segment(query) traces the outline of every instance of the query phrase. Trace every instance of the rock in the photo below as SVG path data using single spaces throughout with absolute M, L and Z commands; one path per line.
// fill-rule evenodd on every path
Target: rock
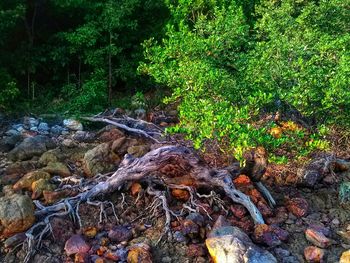
M 286 206 L 289 212 L 290 212 L 297 217 L 301 217 L 306 216 L 306 215 L 308 211 L 308 204 L 306 200 L 302 198 L 291 198 L 293 199 L 289 199 L 286 203 Z
M 48 124 L 44 122 L 41 122 L 38 126 L 38 131 L 41 132 L 45 132 L 43 133 L 49 132 L 50 128 Z
M 71 119 L 66 119 L 62 121 L 64 122 L 63 123 L 64 127 L 66 127 L 71 130 L 76 131 L 81 131 L 83 130 L 83 126 L 82 123 L 77 120 Z
M 83 253 L 79 252 L 80 253 L 75 254 L 74 259 L 74 263 L 83 263 L 92 262 L 89 259 L 89 255 L 87 253 Z
M 33 199 L 37 199 L 41 197 L 43 193 L 43 191 L 53 191 L 56 187 L 55 185 L 51 184 L 49 180 L 45 179 L 40 179 L 32 183 L 31 187 L 32 189 L 32 194 L 31 198 Z
M 97 228 L 95 227 L 86 227 L 88 228 L 84 229 L 84 235 L 89 238 L 94 238 L 97 234 Z
M 203 227 L 205 223 L 205 219 L 204 219 L 203 215 L 200 214 L 200 213 L 194 212 L 196 213 L 191 213 L 185 218 L 192 221 L 198 225 L 202 227 Z
M 127 153 L 132 155 L 132 156 L 137 158 L 141 157 L 147 153 L 150 149 L 148 145 L 133 145 L 135 146 L 131 146 L 127 149 Z
M 69 238 L 74 234 L 74 226 L 70 218 L 66 216 L 64 217 L 53 217 L 50 219 L 50 223 L 52 228 L 52 234 L 54 241 L 60 245 L 60 246 L 64 246 L 64 245 Z
M 39 163 L 46 166 L 47 165 L 50 163 L 54 163 L 59 161 L 59 160 L 56 153 L 55 154 L 55 150 L 50 150 L 42 154 L 39 160 Z
M 34 210 L 34 206 L 31 199 L 27 195 L 14 194 L 13 195 L 2 197 L 0 199 L 0 238 L 13 236 L 11 235 L 22 232 L 26 230 L 33 225 L 35 221 Z
M 326 237 L 323 233 L 311 228 L 308 228 L 305 232 L 305 236 L 307 240 L 316 246 L 323 248 L 324 248 L 328 247 L 331 243 L 331 240 Z
M 131 186 L 131 193 L 134 197 L 135 196 L 139 194 L 141 192 L 142 188 L 141 184 L 137 183 L 133 183 Z
M 108 236 L 110 240 L 114 241 L 119 243 L 123 241 L 129 241 L 133 236 L 131 229 L 126 228 L 128 227 L 122 226 L 115 226 L 108 232 Z
M 87 253 L 90 249 L 90 244 L 89 246 L 81 235 L 73 235 L 66 241 L 65 246 L 64 248 L 66 253 L 68 256 L 73 255 L 79 253 Z
M 50 133 L 53 135 L 60 135 L 64 130 L 65 129 L 61 126 L 59 125 L 55 125 L 50 128 Z
M 339 262 L 340 263 L 349 263 L 350 261 L 350 250 L 346 250 L 348 251 L 344 251 L 341 256 Z
M 23 161 L 19 162 L 16 162 L 8 165 L 5 170 L 6 174 L 16 174 L 14 173 L 20 174 L 24 174 L 30 171 L 35 169 L 39 166 L 38 162 L 34 161 Z
M 54 191 L 49 191 L 45 190 L 44 189 L 43 194 L 46 204 L 52 204 L 64 198 L 74 196 L 79 193 L 72 189 L 62 189 L 64 190 Z
M 180 231 L 175 231 L 173 237 L 176 242 L 181 243 L 186 242 L 187 239 L 186 238 Z
M 109 172 L 115 169 L 120 162 L 120 157 L 111 150 L 111 143 L 103 143 L 86 152 L 84 156 L 83 163 L 84 170 L 87 176 L 93 176 L 99 173 L 104 173 Z
M 75 141 L 80 142 L 92 142 L 95 138 L 96 134 L 92 132 L 80 131 L 76 131 L 74 135 L 72 137 Z
M 8 153 L 8 158 L 13 161 L 20 160 L 27 160 L 33 157 L 34 156 L 39 156 L 50 149 L 55 147 L 55 143 L 52 140 L 52 139 L 46 136 L 42 135 L 37 135 L 39 136 L 25 138 L 21 143 Z
M 130 247 L 127 258 L 127 262 L 130 263 L 141 263 L 139 262 L 146 263 L 152 263 L 152 256 L 150 252 L 150 246 L 147 244 L 143 243 L 139 243 Z
M 24 127 L 27 129 L 32 129 L 30 128 L 34 127 L 38 126 L 39 122 L 39 120 L 32 117 L 24 117 L 23 122 Z
M 6 135 L 10 137 L 13 136 L 20 136 L 21 134 L 21 132 L 16 129 L 11 129 L 7 131 L 6 130 L 5 135 Z
M 282 243 L 281 242 L 277 235 L 276 235 L 271 227 L 265 224 L 258 224 L 260 225 L 256 225 L 253 235 L 254 241 L 256 241 L 258 243 L 264 244 L 270 247 L 274 247 L 279 245 Z
M 242 205 L 236 204 L 230 206 L 230 210 L 232 211 L 233 215 L 239 219 L 243 218 L 247 213 L 247 212 L 246 208 Z
M 182 224 L 181 232 L 185 235 L 191 235 L 189 236 L 195 235 L 199 233 L 199 226 L 191 220 L 190 219 L 186 219 L 182 222 L 181 226 Z
M 12 185 L 22 178 L 22 176 L 24 175 L 15 173 L 13 174 L 6 174 L 0 177 L 0 185 Z
M 324 250 L 314 246 L 309 246 L 304 249 L 304 256 L 307 262 L 318 263 L 325 262 L 323 261 L 324 255 Z
M 19 135 L 10 135 L 5 137 L 0 140 L 0 152 L 7 152 L 13 149 L 17 143 L 21 140 L 21 136 Z
M 214 228 L 205 242 L 210 254 L 212 258 L 215 263 L 241 263 L 245 262 L 266 263 L 277 263 L 276 258 L 269 252 L 260 248 L 253 243 L 247 235 L 238 228 L 230 226 L 228 226 L 215 229 Z
M 61 143 L 61 145 L 68 148 L 72 148 L 77 147 L 77 143 L 72 139 L 71 139 L 67 138 L 69 139 L 64 139 Z
M 32 190 L 32 183 L 33 183 L 38 180 L 41 179 L 49 180 L 51 177 L 51 175 L 44 171 L 41 171 L 40 170 L 36 171 L 30 172 L 24 175 L 13 187 L 16 190 L 24 189 L 28 190 Z
M 179 200 L 186 201 L 190 198 L 190 195 L 188 191 L 181 189 L 172 189 L 171 193 L 173 197 Z
M 114 141 L 123 137 L 125 137 L 125 133 L 120 130 L 114 127 L 112 127 L 112 128 L 108 130 L 103 132 L 99 137 L 99 140 L 103 142 L 107 142 Z
M 50 162 L 46 167 L 42 168 L 42 170 L 52 175 L 58 175 L 62 177 L 66 177 L 71 176 L 71 172 L 70 171 L 65 164 L 64 164 L 60 162 Z
M 26 236 L 24 232 L 13 235 L 5 240 L 7 241 L 4 242 L 4 247 L 8 249 L 9 248 L 13 248 L 19 245 L 25 241 L 27 237 Z

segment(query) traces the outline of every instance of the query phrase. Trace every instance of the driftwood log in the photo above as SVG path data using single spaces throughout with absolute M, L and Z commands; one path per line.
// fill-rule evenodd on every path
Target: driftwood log
M 96 198 L 121 189 L 125 183 L 130 182 L 144 181 L 148 183 L 147 193 L 154 196 L 162 202 L 162 206 L 166 216 L 166 227 L 169 231 L 171 216 L 176 214 L 168 208 L 167 204 L 166 191 L 160 191 L 153 187 L 159 185 L 166 189 L 184 189 L 188 190 L 191 196 L 189 201 L 193 208 L 196 204 L 193 197 L 197 189 L 202 187 L 217 191 L 223 192 L 234 202 L 241 204 L 246 207 L 255 223 L 256 224 L 264 224 L 263 216 L 252 202 L 248 196 L 236 189 L 232 181 L 232 176 L 240 173 L 240 169 L 232 169 L 232 167 L 227 169 L 217 169 L 211 168 L 193 151 L 187 147 L 181 146 L 166 145 L 151 151 L 139 158 L 135 158 L 127 154 L 116 171 L 105 180 L 97 182 L 92 182 L 86 191 L 82 192 L 76 196 L 67 198 L 51 206 L 43 206 L 39 202 L 35 202 L 37 207 L 36 214 L 39 221 L 26 232 L 27 238 L 23 246 L 27 249 L 27 255 L 25 262 L 29 261 L 31 257 L 35 252 L 45 234 L 49 233 L 51 229 L 50 218 L 54 216 L 61 216 L 69 214 L 81 225 L 81 220 L 79 214 L 79 205 L 83 202 L 96 205 L 107 202 L 113 206 L 110 201 L 97 201 L 102 199 Z M 131 132 L 136 133 L 149 139 L 153 134 L 142 132 L 134 128 L 127 128 Z M 98 117 L 93 120 L 115 124 L 115 120 L 107 119 Z M 125 127 L 121 125 L 115 125 L 121 128 Z

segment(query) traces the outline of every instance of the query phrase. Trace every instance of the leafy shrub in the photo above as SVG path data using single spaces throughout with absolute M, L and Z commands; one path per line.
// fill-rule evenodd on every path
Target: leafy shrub
M 285 154 L 288 150 L 294 153 L 291 157 L 319 148 L 324 149 L 328 147 L 321 134 L 303 128 L 297 131 L 285 131 L 278 139 L 269 132 L 276 124 L 274 120 L 259 122 L 262 110 L 272 110 L 269 106 L 281 101 L 294 108 L 306 117 L 317 119 L 319 123 L 338 122 L 345 125 L 349 120 L 350 101 L 349 80 L 347 76 L 349 72 L 348 55 L 349 35 L 346 19 L 348 14 L 342 2 L 336 0 L 328 1 L 292 1 L 263 1 L 257 12 L 258 18 L 253 31 L 247 23 L 242 9 L 235 1 L 196 0 L 192 1 L 172 1 L 169 5 L 172 17 L 167 27 L 167 37 L 160 43 L 150 39 L 144 43 L 146 62 L 139 67 L 140 71 L 153 77 L 157 83 L 171 87 L 174 93 L 165 102 L 179 101 L 180 125 L 168 130 L 185 132 L 198 149 L 206 139 L 216 139 L 226 153 L 233 153 L 238 159 L 247 148 L 261 144 L 275 153 L 275 159 L 285 161 Z M 326 21 L 333 19 L 336 26 Z
M 11 105 L 15 104 L 15 100 L 19 94 L 19 90 L 15 81 L 4 69 L 0 69 L 0 108 L 10 110 Z

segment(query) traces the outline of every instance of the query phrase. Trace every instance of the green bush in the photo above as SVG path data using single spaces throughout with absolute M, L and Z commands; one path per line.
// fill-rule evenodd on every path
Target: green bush
M 10 106 L 16 104 L 15 100 L 19 94 L 19 92 L 15 79 L 12 78 L 4 69 L 0 69 L 0 109 L 12 110 L 10 108 Z
M 317 120 L 319 124 L 337 123 L 343 125 L 349 123 L 350 98 L 349 85 L 349 42 L 348 12 L 343 2 L 335 0 L 327 1 L 263 1 L 257 10 L 254 28 L 247 23 L 242 7 L 233 1 L 195 0 L 193 1 L 172 1 L 168 3 L 172 18 L 167 26 L 167 37 L 160 43 L 150 39 L 144 43 L 146 62 L 139 67 L 140 72 L 151 75 L 157 83 L 171 87 L 173 92 L 166 102 L 179 101 L 180 125 L 169 130 L 185 132 L 198 148 L 208 139 L 218 140 L 224 152 L 233 153 L 238 159 L 246 149 L 261 144 L 275 153 L 274 160 L 286 160 L 283 149 L 293 151 L 292 157 L 303 154 L 317 148 L 325 149 L 329 146 L 323 139 L 323 134 L 300 128 L 294 131 L 284 131 L 278 139 L 269 132 L 276 125 L 272 119 L 259 123 L 262 111 L 278 111 L 279 107 L 269 107 L 281 102 L 298 111 L 306 117 Z

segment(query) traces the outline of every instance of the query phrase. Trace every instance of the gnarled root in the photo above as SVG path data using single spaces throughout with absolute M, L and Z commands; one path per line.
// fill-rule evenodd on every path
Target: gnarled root
M 53 216 L 57 216 L 69 214 L 81 225 L 79 214 L 79 204 L 82 202 L 90 202 L 98 196 L 118 190 L 127 182 L 131 182 L 143 180 L 151 182 L 159 182 L 167 188 L 180 188 L 188 190 L 191 196 L 187 208 L 198 207 L 193 196 L 193 189 L 200 187 L 210 188 L 214 190 L 219 189 L 223 190 L 228 197 L 233 201 L 241 204 L 247 208 L 256 224 L 263 224 L 264 222 L 262 215 L 247 195 L 244 194 L 235 188 L 231 179 L 231 175 L 229 171 L 224 169 L 219 170 L 210 168 L 192 151 L 186 147 L 178 146 L 163 146 L 148 153 L 140 158 L 134 158 L 130 155 L 126 155 L 118 170 L 111 175 L 108 179 L 99 182 L 94 186 L 86 191 L 79 194 L 77 196 L 68 198 L 54 205 L 46 207 L 39 206 L 36 215 L 43 218 L 40 222 L 33 226 L 27 233 L 28 240 L 27 242 L 28 246 L 27 263 L 35 248 L 39 245 L 43 235 L 50 230 L 49 219 Z M 178 216 L 168 208 L 165 192 L 156 190 L 149 184 L 148 193 L 157 197 L 160 201 L 166 216 L 166 228 L 168 231 L 170 224 L 171 216 Z M 101 220 L 103 219 L 104 207 L 105 202 L 94 202 L 92 204 L 101 206 Z M 35 234 L 41 226 L 42 230 Z

